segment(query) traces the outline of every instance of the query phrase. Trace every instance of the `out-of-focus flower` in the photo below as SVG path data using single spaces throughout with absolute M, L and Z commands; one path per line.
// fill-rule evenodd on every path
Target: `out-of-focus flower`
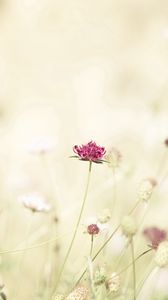
M 120 287 L 120 277 L 117 273 L 113 272 L 115 273 L 112 273 L 106 281 L 106 287 L 110 293 L 114 293 L 118 292 L 118 291 Z
M 33 193 L 24 195 L 18 197 L 19 202 L 21 202 L 25 207 L 29 209 L 33 212 L 42 212 L 46 213 L 50 211 L 51 207 L 46 201 L 43 196 L 37 193 Z
M 87 161 L 91 161 L 97 163 L 101 163 L 103 162 L 103 158 L 106 152 L 105 147 L 99 146 L 95 143 L 95 142 L 91 141 L 85 145 L 81 145 L 81 146 L 76 145 L 73 147 L 73 151 L 78 155 L 76 156 L 71 156 L 74 157 L 79 158 L 81 160 Z
M 96 225 L 98 224 L 90 224 L 89 226 L 88 224 L 87 230 L 88 234 L 93 235 L 97 235 L 98 234 L 100 230 L 98 226 Z
M 137 227 L 134 220 L 131 216 L 128 215 L 128 216 L 123 217 L 122 222 L 121 220 L 121 225 L 122 231 L 125 236 L 129 238 L 131 238 L 135 235 L 137 231 Z
M 99 223 L 100 222 L 102 224 L 104 224 L 110 221 L 111 215 L 111 213 L 109 209 L 105 209 L 100 213 L 99 214 L 97 219 Z
M 166 267 L 168 264 L 168 241 L 164 241 L 160 243 L 157 249 L 155 256 L 155 262 L 158 266 L 162 268 L 162 267 Z
M 159 244 L 167 239 L 167 232 L 164 230 L 160 230 L 159 228 L 155 227 L 152 227 L 145 229 L 143 232 L 144 235 L 151 244 L 150 246 L 154 249 L 157 249 L 159 245 Z
M 168 147 L 168 138 L 166 138 L 164 142 L 165 146 Z
M 46 154 L 46 153 L 51 151 L 55 146 L 55 143 L 50 139 L 46 137 L 47 138 L 37 138 L 32 141 L 28 147 L 29 151 L 33 154 L 37 154 L 41 155 Z
M 148 179 L 144 179 L 140 184 L 138 192 L 138 196 L 140 200 L 144 201 L 148 201 L 152 195 L 154 187 L 157 185 L 157 181 L 153 178 L 146 178 Z
M 106 161 L 107 159 L 108 165 L 111 168 L 115 168 L 119 167 L 121 160 L 122 157 L 120 152 L 115 148 L 112 147 L 106 154 L 105 157 Z
M 65 299 L 68 300 L 87 300 L 88 298 L 89 290 L 85 287 L 83 286 L 79 286 L 81 287 L 78 287 L 68 295 Z

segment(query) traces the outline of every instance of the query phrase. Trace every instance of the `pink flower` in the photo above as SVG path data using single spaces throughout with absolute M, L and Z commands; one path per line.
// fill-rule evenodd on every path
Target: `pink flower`
M 99 233 L 100 229 L 99 228 L 97 225 L 98 224 L 90 224 L 87 228 L 87 232 L 91 235 L 95 235 Z
M 95 142 L 91 141 L 85 145 L 81 145 L 81 146 L 76 145 L 73 147 L 73 151 L 79 156 L 74 156 L 81 160 L 90 161 L 97 163 L 102 163 L 103 161 L 102 159 L 106 152 L 105 147 L 98 146 Z
M 151 242 L 151 246 L 153 249 L 157 249 L 160 243 L 166 240 L 167 238 L 167 232 L 165 230 L 161 230 L 156 227 L 152 227 L 145 229 L 143 233 L 147 239 L 148 240 Z

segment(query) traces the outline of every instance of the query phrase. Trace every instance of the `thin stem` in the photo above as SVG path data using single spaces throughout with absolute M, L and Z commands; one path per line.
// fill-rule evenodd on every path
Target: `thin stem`
M 94 239 L 94 235 L 92 233 L 91 237 L 91 241 L 90 254 L 90 258 L 92 259 L 93 245 Z
M 132 263 L 133 277 L 133 288 L 134 296 L 134 300 L 136 300 L 136 275 L 135 260 L 134 250 L 134 246 L 133 237 L 131 240 L 131 249 Z
M 75 238 L 76 238 L 77 233 L 81 219 L 84 209 L 85 204 L 87 197 L 89 187 L 91 172 L 92 167 L 92 163 L 90 160 L 89 165 L 89 169 L 88 176 L 87 180 L 86 187 L 84 195 L 80 212 L 77 221 L 73 235 L 73 236 L 68 249 L 63 263 L 60 271 L 58 275 L 56 286 L 54 289 L 53 294 L 55 293 L 60 280 L 66 264 L 73 246 Z
M 0 252 L 0 255 L 7 254 L 15 254 L 20 253 L 25 251 L 30 250 L 43 246 L 47 245 L 48 243 L 52 243 L 64 237 L 69 236 L 69 233 L 63 235 L 61 235 L 55 238 L 47 240 L 47 241 L 42 242 L 38 244 L 32 245 L 32 246 L 20 249 L 10 250 L 5 250 Z

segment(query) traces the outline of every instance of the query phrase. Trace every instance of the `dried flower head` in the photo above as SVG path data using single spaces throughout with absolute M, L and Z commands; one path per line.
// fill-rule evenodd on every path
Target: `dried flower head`
M 164 230 L 160 230 L 159 228 L 155 227 L 149 227 L 151 228 L 146 228 L 143 233 L 144 235 L 151 244 L 150 246 L 154 249 L 157 249 L 160 243 L 166 240 L 167 238 L 167 232 Z
M 23 195 L 18 198 L 18 199 L 25 207 L 29 209 L 33 212 L 42 212 L 46 213 L 50 211 L 51 208 L 49 204 L 47 203 L 46 202 L 43 196 L 37 193 L 33 193 L 31 194 Z
M 118 292 L 118 291 L 120 287 L 120 277 L 117 273 L 113 272 L 115 273 L 112 273 L 108 279 L 106 281 L 106 287 L 110 293 L 114 293 Z
M 122 231 L 125 236 L 129 238 L 133 237 L 136 233 L 137 231 L 137 227 L 134 220 L 131 216 L 127 215 L 129 216 L 125 216 L 122 220 L 121 225 Z
M 108 166 L 112 168 L 116 168 L 119 167 L 120 161 L 121 163 L 121 158 L 122 158 L 121 154 L 117 149 L 112 147 L 107 153 L 105 156 L 105 158 L 108 162 Z
M 168 264 L 168 241 L 164 241 L 160 243 L 157 249 L 155 256 L 155 262 L 158 266 L 162 268 L 162 267 L 166 267 Z
M 83 286 L 79 286 L 81 287 L 78 287 L 71 292 L 66 298 L 66 300 L 87 300 L 89 292 L 87 288 Z
M 157 185 L 157 181 L 153 178 L 146 178 L 148 179 L 144 179 L 140 184 L 138 192 L 139 199 L 141 199 L 143 201 L 148 201 L 152 195 L 153 190 L 156 185 Z
M 105 147 L 99 146 L 95 143 L 95 142 L 91 141 L 85 145 L 81 145 L 81 146 L 76 145 L 73 147 L 73 151 L 78 155 L 74 157 L 80 158 L 78 159 L 86 161 L 91 161 L 97 163 L 101 163 L 103 162 L 103 158 L 106 152 Z
M 98 234 L 100 230 L 97 224 L 90 224 L 89 226 L 88 224 L 87 231 L 90 235 L 97 235 Z

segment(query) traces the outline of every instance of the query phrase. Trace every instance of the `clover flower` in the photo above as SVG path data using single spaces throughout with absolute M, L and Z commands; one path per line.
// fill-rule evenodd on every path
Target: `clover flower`
M 106 281 L 106 287 L 109 291 L 110 293 L 114 293 L 118 292 L 118 291 L 120 287 L 120 276 L 116 273 L 114 271 Z
M 25 207 L 29 209 L 33 212 L 45 212 L 45 213 L 49 212 L 51 208 L 50 206 L 45 200 L 43 196 L 37 193 L 33 193 L 31 194 L 23 195 L 18 198 L 18 199 Z
M 152 227 L 145 229 L 143 232 L 144 235 L 151 244 L 150 247 L 151 247 L 156 250 L 161 242 L 165 241 L 167 238 L 167 232 L 164 230 L 160 230 L 159 228 L 155 227 Z
M 131 238 L 135 235 L 137 231 L 137 227 L 135 223 L 135 221 L 132 217 L 128 215 L 129 216 L 124 216 L 121 222 L 121 226 L 122 230 L 123 233 L 126 237 Z
M 100 230 L 98 226 L 96 225 L 98 224 L 90 224 L 89 226 L 88 224 L 87 230 L 88 234 L 93 235 L 97 235 L 98 234 Z
M 85 145 L 81 145 L 81 146 L 76 145 L 73 147 L 73 151 L 77 154 L 77 156 L 72 156 L 81 159 L 79 160 L 89 161 L 97 163 L 101 163 L 103 162 L 103 158 L 106 152 L 105 147 L 99 146 L 98 146 L 95 142 L 91 141 Z
M 166 138 L 164 142 L 165 146 L 168 147 L 168 138 Z

